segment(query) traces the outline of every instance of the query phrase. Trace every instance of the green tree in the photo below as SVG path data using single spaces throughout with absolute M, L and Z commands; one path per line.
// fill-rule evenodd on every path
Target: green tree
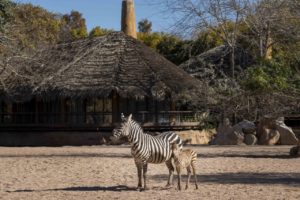
M 263 61 L 260 65 L 256 65 L 250 68 L 246 71 L 246 77 L 247 77 L 243 82 L 243 83 L 247 90 L 253 91 L 256 92 L 270 92 L 268 93 L 281 91 L 290 87 L 291 82 L 289 81 L 294 75 L 291 70 L 289 66 L 287 66 L 283 61 L 282 63 L 282 59 L 276 60 L 278 59 L 273 59 L 271 60 L 267 60 Z
M 61 36 L 60 36 L 62 41 L 67 41 L 85 38 L 88 36 L 87 28 L 86 27 L 85 20 L 80 12 L 72 10 L 70 14 L 66 14 L 62 16 L 62 19 Z
M 94 27 L 91 31 L 90 30 L 89 37 L 97 37 L 105 35 L 113 31 L 113 30 L 104 29 L 99 26 Z
M 3 32 L 5 28 L 5 25 L 11 20 L 13 16 L 11 11 L 14 6 L 14 2 L 13 4 L 10 0 L 1 0 L 0 3 L 0 31 Z
M 11 23 L 11 27 L 8 34 L 15 40 L 17 46 L 22 50 L 26 50 L 33 49 L 37 48 L 46 44 L 56 43 L 59 38 L 60 26 L 61 22 L 58 18 L 58 15 L 52 13 L 38 6 L 34 6 L 31 4 L 19 4 L 13 8 L 13 15 L 14 19 Z
M 144 33 L 138 33 L 138 39 L 142 41 L 148 46 L 154 49 L 157 49 L 157 45 L 159 44 L 162 39 L 162 34 L 157 32 L 155 32 L 150 34 Z
M 138 28 L 139 32 L 144 33 L 151 33 L 152 29 L 152 22 L 147 19 L 142 19 L 142 20 L 138 22 Z
M 9 44 L 11 41 L 10 35 L 7 33 L 9 28 L 9 24 L 13 19 L 12 9 L 16 5 L 9 0 L 1 0 L 0 3 L 0 54 L 3 54 L 4 52 L 8 52 L 8 49 L 10 49 Z

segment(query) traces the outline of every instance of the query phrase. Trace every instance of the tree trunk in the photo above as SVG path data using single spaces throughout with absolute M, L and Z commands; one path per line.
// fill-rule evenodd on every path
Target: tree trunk
M 263 58 L 264 56 L 263 40 L 261 34 L 259 37 L 259 44 L 260 58 Z
M 233 79 L 235 79 L 235 47 L 232 47 L 231 54 L 231 62 L 230 60 L 231 64 L 232 76 Z

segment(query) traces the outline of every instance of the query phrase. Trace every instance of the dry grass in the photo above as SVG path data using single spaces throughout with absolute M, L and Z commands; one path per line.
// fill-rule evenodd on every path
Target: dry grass
M 262 146 L 248 147 L 210 147 L 206 146 L 198 147 L 191 147 L 199 153 L 199 157 L 197 165 L 200 189 L 195 191 L 192 183 L 189 190 L 180 192 L 175 188 L 168 189 L 164 188 L 167 180 L 167 168 L 162 164 L 149 164 L 149 191 L 139 192 L 134 189 L 137 184 L 136 171 L 128 146 L 108 147 L 96 146 L 94 147 L 30 148 L 0 148 L 0 199 L 20 199 L 24 200 L 57 199 L 165 199 L 173 198 L 180 199 L 277 199 L 300 199 L 300 159 L 288 158 L 289 146 L 282 146 L 266 147 Z

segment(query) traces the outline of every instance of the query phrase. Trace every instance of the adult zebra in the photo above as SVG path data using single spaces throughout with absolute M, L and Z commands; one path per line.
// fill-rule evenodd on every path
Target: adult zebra
M 157 136 L 153 136 L 148 134 L 144 134 L 144 133 L 141 127 L 137 122 L 132 119 L 132 115 L 131 114 L 126 118 L 121 114 L 122 121 L 119 127 L 115 128 L 113 131 L 113 136 L 117 138 L 123 136 L 127 137 L 131 145 L 131 153 L 134 158 L 135 164 L 137 168 L 138 176 L 138 189 L 142 189 L 142 175 L 143 173 L 144 185 L 144 189 L 147 189 L 146 179 L 147 169 L 148 163 L 161 163 L 165 162 L 167 167 L 169 171 L 169 175 L 167 185 L 168 186 L 172 185 L 173 178 L 174 168 L 172 164 L 172 153 L 171 144 L 176 143 L 181 149 L 182 145 L 182 141 L 178 135 L 174 132 L 166 132 L 161 134 Z

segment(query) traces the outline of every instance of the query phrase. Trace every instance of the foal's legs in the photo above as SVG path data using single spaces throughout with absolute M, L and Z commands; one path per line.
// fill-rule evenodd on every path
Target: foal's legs
M 195 185 L 196 189 L 198 189 L 197 178 L 196 169 L 194 164 L 190 165 L 192 166 L 194 177 L 195 181 Z
M 181 169 L 179 166 L 177 167 L 176 168 L 178 179 L 178 189 L 181 190 Z
M 187 172 L 188 176 L 185 189 L 188 189 L 189 184 L 191 175 L 191 166 L 189 166 L 185 169 L 187 169 Z

